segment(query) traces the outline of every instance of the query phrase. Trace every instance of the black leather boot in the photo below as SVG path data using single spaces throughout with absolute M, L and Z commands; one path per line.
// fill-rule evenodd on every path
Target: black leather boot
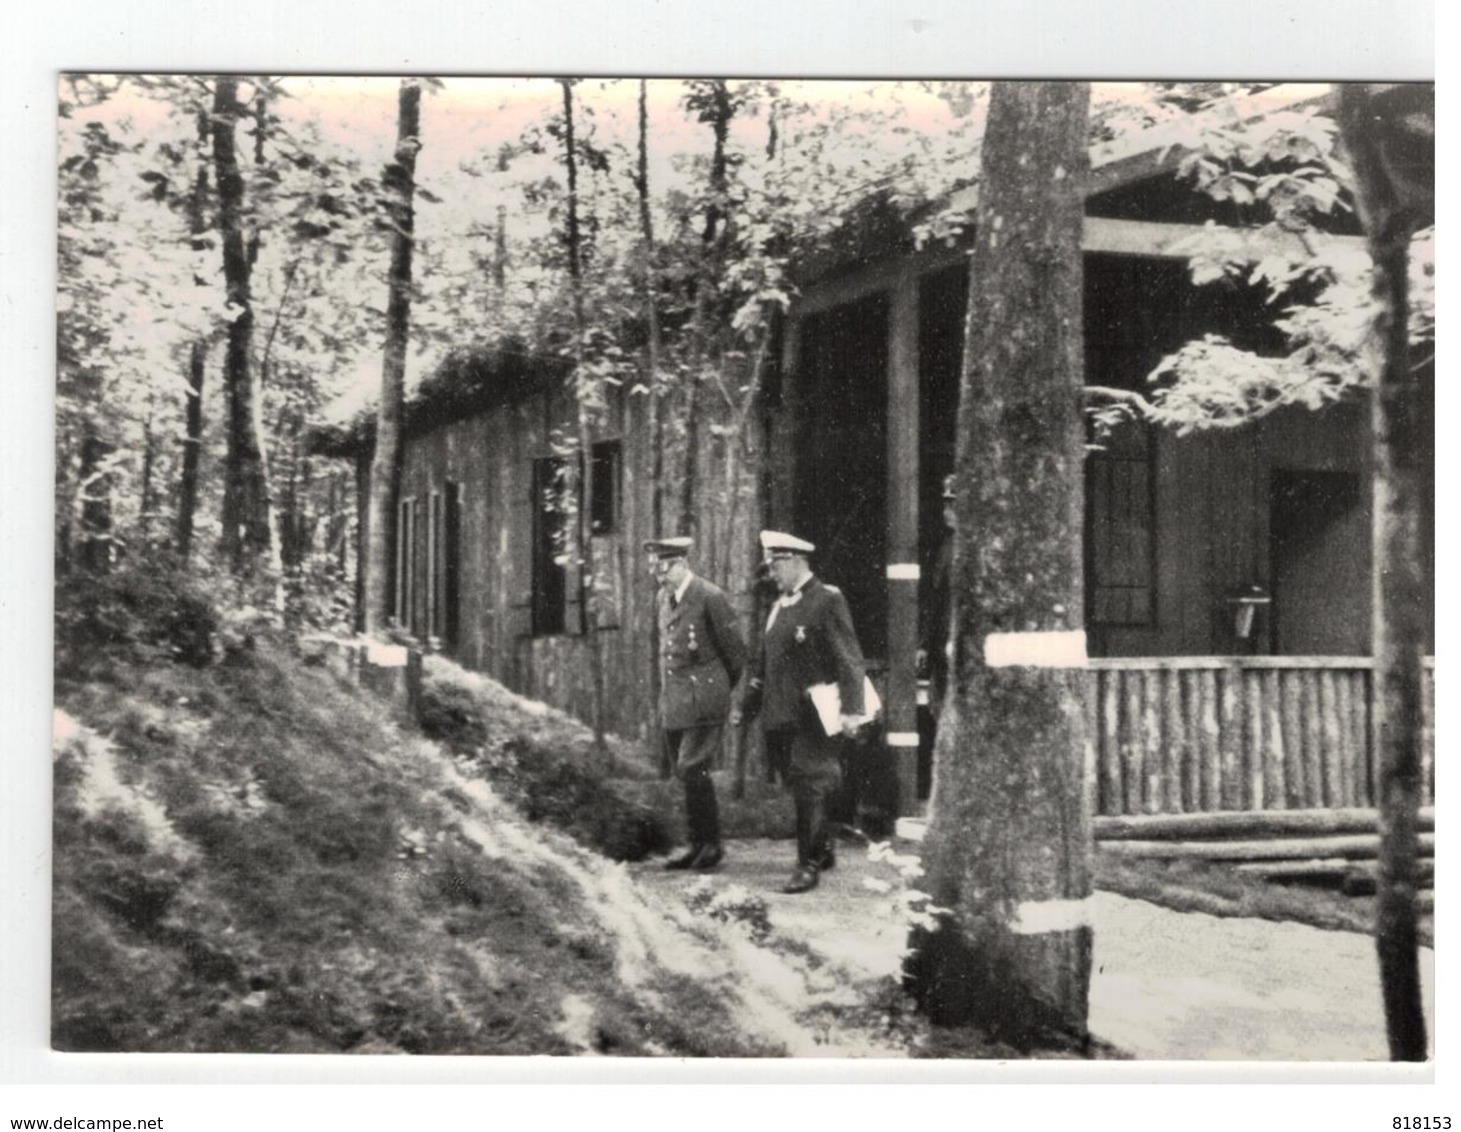
M 686 779 L 685 786 L 687 817 L 693 840 L 703 846 L 719 846 L 721 842 L 718 802 L 713 781 L 708 772 L 693 774 Z
M 806 843 L 804 860 L 819 870 L 835 867 L 835 850 L 829 836 L 829 827 L 826 814 L 827 809 L 826 796 L 820 791 L 812 790 L 807 792 L 806 807 Z
M 815 888 L 819 882 L 818 854 L 814 844 L 821 806 L 820 795 L 802 783 L 796 787 L 794 794 L 797 846 L 797 867 L 779 891 L 786 894 L 799 894 Z
M 706 790 L 710 789 L 710 804 L 714 806 L 713 788 L 707 775 L 695 769 L 687 771 L 683 780 L 687 833 L 690 846 L 686 852 L 666 862 L 665 868 L 671 870 L 685 870 L 694 868 L 706 845 L 719 842 L 718 830 L 707 831 Z

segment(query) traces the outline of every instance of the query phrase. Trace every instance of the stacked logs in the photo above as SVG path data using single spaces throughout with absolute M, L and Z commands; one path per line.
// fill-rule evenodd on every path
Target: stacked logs
M 1273 879 L 1339 880 L 1345 892 L 1358 895 L 1375 891 L 1379 842 L 1377 809 L 1362 807 L 1304 810 L 1231 811 L 1178 814 L 1098 816 L 1093 820 L 1097 848 L 1111 855 L 1160 859 L 1194 859 L 1233 864 L 1237 870 Z M 1428 886 L 1434 878 L 1434 806 L 1420 809 L 1418 878 Z M 1420 894 L 1421 906 L 1433 904 L 1433 894 L 1429 888 Z
M 1241 657 L 1103 658 L 1091 661 L 1090 732 L 1092 738 L 1094 803 L 1099 814 L 1203 813 L 1224 810 L 1296 810 L 1374 806 L 1377 796 L 1369 733 L 1371 662 L 1367 657 Z M 1434 741 L 1428 723 L 1422 750 L 1424 800 L 1434 800 Z M 1428 659 L 1425 671 L 1425 721 L 1434 718 L 1434 668 Z

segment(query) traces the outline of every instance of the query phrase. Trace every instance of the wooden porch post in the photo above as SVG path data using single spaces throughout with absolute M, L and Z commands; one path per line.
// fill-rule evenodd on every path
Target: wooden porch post
M 801 406 L 799 375 L 803 318 L 795 313 L 785 319 L 782 346 L 780 403 L 769 426 L 766 461 L 769 495 L 765 524 L 775 529 L 792 530 L 795 522 L 795 486 L 797 481 L 796 438 L 800 428 Z
M 910 266 L 901 273 L 893 291 L 890 325 L 887 431 L 887 509 L 888 655 L 885 740 L 894 766 L 897 789 L 897 813 L 904 816 L 918 811 L 917 774 L 919 743 L 916 695 L 919 606 L 919 456 L 920 412 L 918 276 Z

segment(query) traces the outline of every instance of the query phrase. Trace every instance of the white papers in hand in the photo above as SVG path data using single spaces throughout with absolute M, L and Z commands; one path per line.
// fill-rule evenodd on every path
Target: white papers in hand
M 808 691 L 825 732 L 829 737 L 842 733 L 840 688 L 834 683 L 811 685 Z M 865 676 L 863 690 L 864 712 L 855 718 L 858 725 L 864 723 L 878 715 L 881 709 L 881 702 L 869 678 Z

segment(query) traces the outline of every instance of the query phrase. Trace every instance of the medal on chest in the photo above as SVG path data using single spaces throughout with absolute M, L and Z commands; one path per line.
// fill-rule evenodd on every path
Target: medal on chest
M 806 625 L 798 624 L 795 629 L 794 638 L 797 643 L 804 643 L 806 640 Z

